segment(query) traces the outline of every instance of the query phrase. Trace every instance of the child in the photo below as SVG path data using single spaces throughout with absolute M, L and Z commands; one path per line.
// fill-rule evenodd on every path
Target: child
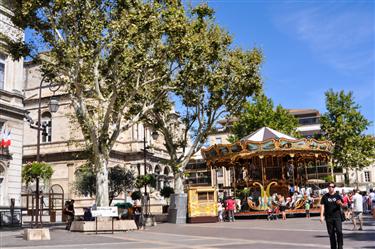
M 310 199 L 307 199 L 305 203 L 305 207 L 306 217 L 308 219 L 310 219 L 310 206 L 311 204 Z
M 223 222 L 223 206 L 220 200 L 218 203 L 218 218 L 219 222 Z

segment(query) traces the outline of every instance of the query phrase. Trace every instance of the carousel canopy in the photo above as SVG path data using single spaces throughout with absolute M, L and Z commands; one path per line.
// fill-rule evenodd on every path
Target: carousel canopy
M 308 139 L 304 138 L 298 139 L 267 127 L 263 127 L 238 141 L 232 144 L 216 144 L 209 147 L 201 149 L 201 153 L 204 160 L 206 160 L 207 164 L 213 166 L 215 165 L 220 167 L 224 165 L 229 165 L 233 164 L 240 159 L 248 159 L 253 157 L 276 156 L 288 156 L 297 158 L 306 157 L 314 158 L 323 157 L 327 157 L 332 153 L 333 145 L 331 141 L 323 141 L 312 139 Z
M 297 140 L 296 138 L 292 137 L 272 129 L 268 127 L 263 127 L 252 133 L 242 138 L 241 141 L 247 141 L 262 142 L 269 139 L 277 139 L 284 138 L 290 140 Z

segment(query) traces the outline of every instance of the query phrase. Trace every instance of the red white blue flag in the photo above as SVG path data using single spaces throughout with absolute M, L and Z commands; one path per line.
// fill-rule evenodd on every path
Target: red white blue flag
M 0 143 L 1 147 L 9 147 L 11 144 L 11 131 L 10 129 L 6 129 L 5 126 L 3 126 L 1 132 L 1 141 Z

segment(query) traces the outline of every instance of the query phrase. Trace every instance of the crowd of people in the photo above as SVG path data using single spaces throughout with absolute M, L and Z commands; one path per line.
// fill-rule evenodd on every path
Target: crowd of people
M 354 226 L 353 229 L 357 229 L 356 221 L 359 220 L 359 230 L 362 230 L 363 217 L 362 219 L 363 214 L 368 214 L 374 212 L 372 211 L 375 207 L 375 193 L 373 189 L 368 192 L 362 191 L 364 192 L 359 191 L 355 189 L 352 191 L 346 192 L 343 190 L 340 196 L 341 196 L 343 204 L 343 221 L 352 221 Z
M 218 204 L 218 219 L 220 222 L 225 221 L 234 221 L 234 212 L 250 210 L 247 204 L 247 200 L 254 202 L 256 206 L 263 207 L 263 210 L 267 210 L 267 219 L 269 220 L 278 219 L 280 214 L 283 220 L 286 220 L 286 211 L 289 209 L 299 208 L 305 210 L 306 218 L 310 219 L 310 210 L 313 208 L 318 208 L 321 204 L 317 202 L 323 197 L 317 193 L 313 194 L 311 190 L 290 188 L 288 195 L 284 195 L 275 193 L 271 196 L 263 199 L 255 194 L 241 200 L 230 196 L 223 199 L 219 199 Z M 371 213 L 371 211 L 375 206 L 375 193 L 372 189 L 368 192 L 360 192 L 356 190 L 347 191 L 343 190 L 341 194 L 339 193 L 345 205 L 342 209 L 345 217 L 344 220 L 353 221 L 353 218 L 359 220 L 359 224 L 361 228 L 362 213 Z M 354 223 L 356 229 L 356 223 Z
M 343 243 L 342 222 L 349 220 L 351 220 L 353 224 L 353 230 L 363 230 L 363 213 L 375 212 L 375 192 L 371 189 L 369 193 L 363 192 L 360 193 L 356 188 L 348 193 L 344 191 L 340 194 L 339 191 L 335 191 L 335 185 L 332 181 L 328 187 L 328 192 L 321 199 L 320 219 L 322 223 L 325 219 L 328 234 L 330 239 L 331 249 L 343 249 Z M 357 229 L 357 220 L 359 222 L 359 226 Z

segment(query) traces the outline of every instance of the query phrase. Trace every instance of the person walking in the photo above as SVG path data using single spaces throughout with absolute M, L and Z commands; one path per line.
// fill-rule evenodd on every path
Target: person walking
M 331 182 L 328 187 L 329 192 L 324 195 L 321 200 L 320 221 L 322 224 L 325 219 L 326 223 L 327 229 L 329 236 L 331 249 L 343 249 L 343 241 L 342 224 L 341 209 L 344 205 L 341 196 L 335 192 L 335 184 Z
M 282 220 L 286 220 L 286 212 L 287 204 L 285 200 L 285 197 L 282 195 L 280 195 L 278 199 L 279 209 L 282 215 Z
M 228 216 L 229 223 L 230 221 L 234 222 L 234 212 L 236 204 L 233 197 L 229 197 L 226 201 L 226 209 Z
M 310 209 L 311 203 L 309 198 L 307 197 L 306 196 L 305 204 L 305 208 L 306 218 L 309 219 L 310 219 Z
M 74 209 L 74 201 L 73 198 L 70 202 L 66 202 L 65 205 L 64 211 L 67 216 L 67 224 L 65 229 L 68 230 L 70 230 L 72 222 L 74 221 L 75 210 Z
M 345 191 L 343 188 L 342 192 L 342 196 L 341 194 L 343 200 L 343 204 L 346 206 L 343 208 L 345 216 L 345 220 L 350 220 L 349 217 L 349 208 L 348 210 L 349 202 L 349 197 Z
M 219 200 L 217 205 L 218 209 L 218 218 L 219 222 L 223 222 L 223 205 L 221 201 L 222 200 Z
M 357 217 L 359 221 L 359 230 L 363 230 L 363 196 L 360 194 L 359 194 L 358 190 L 354 189 L 353 192 L 354 193 L 353 198 L 353 203 L 352 207 L 353 213 L 352 218 L 353 226 L 354 224 L 353 230 L 355 230 L 357 229 L 356 222 Z
M 375 219 L 375 193 L 373 189 L 370 189 L 369 198 L 369 204 L 370 212 L 373 216 Z

